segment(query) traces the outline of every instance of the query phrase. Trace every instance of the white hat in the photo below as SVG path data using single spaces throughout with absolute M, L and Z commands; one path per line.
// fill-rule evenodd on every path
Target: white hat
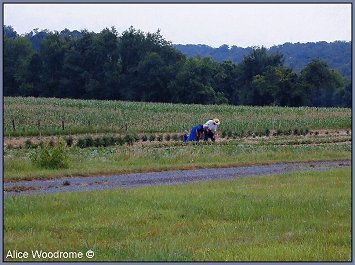
M 218 118 L 214 118 L 213 120 L 216 125 L 220 125 L 220 120 Z

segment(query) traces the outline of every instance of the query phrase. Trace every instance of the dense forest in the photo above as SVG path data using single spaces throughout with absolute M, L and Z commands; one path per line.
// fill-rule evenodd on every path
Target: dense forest
M 86 99 L 106 99 L 159 102 L 213 104 L 301 106 L 311 106 L 328 107 L 332 106 L 351 107 L 351 81 L 329 66 L 328 62 L 317 57 L 311 59 L 300 70 L 286 64 L 286 56 L 279 50 L 267 49 L 263 47 L 255 47 L 246 49 L 235 58 L 220 58 L 200 56 L 192 57 L 186 55 L 170 42 L 164 39 L 160 32 L 146 33 L 131 27 L 119 34 L 114 27 L 103 29 L 99 34 L 85 30 L 77 31 L 64 30 L 60 32 L 41 31 L 35 30 L 20 37 L 11 26 L 4 26 L 4 96 L 19 96 L 52 97 Z M 234 49 L 227 46 L 220 48 L 230 51 Z
M 328 63 L 329 67 L 338 71 L 347 79 L 351 79 L 351 42 L 337 41 L 330 43 L 322 41 L 323 42 L 311 43 L 286 43 L 282 45 L 273 46 L 267 50 L 272 53 L 278 52 L 284 56 L 284 65 L 292 69 L 297 72 L 299 72 L 313 59 L 319 59 Z M 191 57 L 199 56 L 204 57 L 209 57 L 218 62 L 229 60 L 237 64 L 241 62 L 244 57 L 252 51 L 252 47 L 242 48 L 242 47 L 223 45 L 218 48 L 213 48 L 207 45 L 196 45 L 190 44 L 184 45 L 180 44 L 176 44 L 175 47 L 184 54 Z

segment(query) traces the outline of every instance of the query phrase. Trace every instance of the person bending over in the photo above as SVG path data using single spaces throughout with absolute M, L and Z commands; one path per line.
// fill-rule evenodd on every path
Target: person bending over
M 203 126 L 204 136 L 204 140 L 207 141 L 208 141 L 209 137 L 214 143 L 215 139 L 215 134 L 217 130 L 217 126 L 220 125 L 220 120 L 216 118 L 214 119 L 208 120 Z

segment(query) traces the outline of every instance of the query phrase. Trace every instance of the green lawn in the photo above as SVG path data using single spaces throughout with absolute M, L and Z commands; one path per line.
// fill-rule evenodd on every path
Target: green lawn
M 57 251 L 81 251 L 85 253 L 89 248 L 95 251 L 94 261 L 296 261 L 349 261 L 351 257 L 351 169 L 340 169 L 321 172 L 299 173 L 172 186 L 159 186 L 121 190 L 15 197 L 7 197 L 4 201 L 4 253 L 9 250 L 28 251 L 34 250 Z

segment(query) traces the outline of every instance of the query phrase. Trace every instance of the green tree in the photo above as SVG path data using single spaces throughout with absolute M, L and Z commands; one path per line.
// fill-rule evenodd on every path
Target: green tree
M 185 61 L 176 77 L 175 81 L 170 83 L 169 89 L 170 89 L 172 96 L 172 101 L 175 102 L 189 103 L 210 104 L 226 103 L 227 101 L 223 94 L 215 91 L 214 87 L 214 78 L 217 73 L 217 65 L 209 58 L 187 58 Z
M 238 77 L 239 74 L 237 65 L 235 64 L 231 61 L 224 61 L 217 66 L 218 70 L 214 78 L 216 91 L 218 91 L 225 98 L 224 103 L 238 104 L 239 102 L 239 88 L 237 83 Z
M 21 37 L 12 39 L 5 37 L 4 40 L 4 60 L 3 64 L 4 68 L 4 96 L 20 96 L 24 92 L 27 94 L 31 88 L 31 84 L 27 83 L 26 76 L 29 62 L 33 53 L 30 43 L 27 38 Z
M 344 81 L 338 72 L 329 69 L 327 63 L 318 59 L 313 60 L 301 71 L 300 75 L 301 83 L 304 88 L 309 96 L 309 103 L 311 106 L 322 107 L 331 107 L 333 104 L 333 98 L 336 91 L 340 88 L 344 86 Z
M 42 78 L 43 88 L 41 92 L 40 96 L 49 97 L 62 97 L 65 92 L 67 88 L 66 83 L 62 83 L 61 80 L 63 76 L 63 70 L 64 60 L 65 54 L 69 44 L 65 39 L 61 38 L 58 32 L 53 32 L 55 33 L 50 33 L 43 39 L 39 53 L 41 58 L 43 67 Z
M 266 71 L 271 71 L 270 69 L 274 67 L 283 67 L 283 56 L 277 53 L 273 54 L 268 54 L 266 48 L 262 47 L 263 48 L 254 48 L 249 55 L 245 56 L 241 63 L 238 65 L 238 69 L 239 75 L 237 82 L 239 89 L 239 93 L 238 97 L 241 104 L 250 105 L 266 105 L 273 101 L 271 98 L 272 92 L 266 91 L 273 88 L 261 86 L 267 81 L 262 77 Z

